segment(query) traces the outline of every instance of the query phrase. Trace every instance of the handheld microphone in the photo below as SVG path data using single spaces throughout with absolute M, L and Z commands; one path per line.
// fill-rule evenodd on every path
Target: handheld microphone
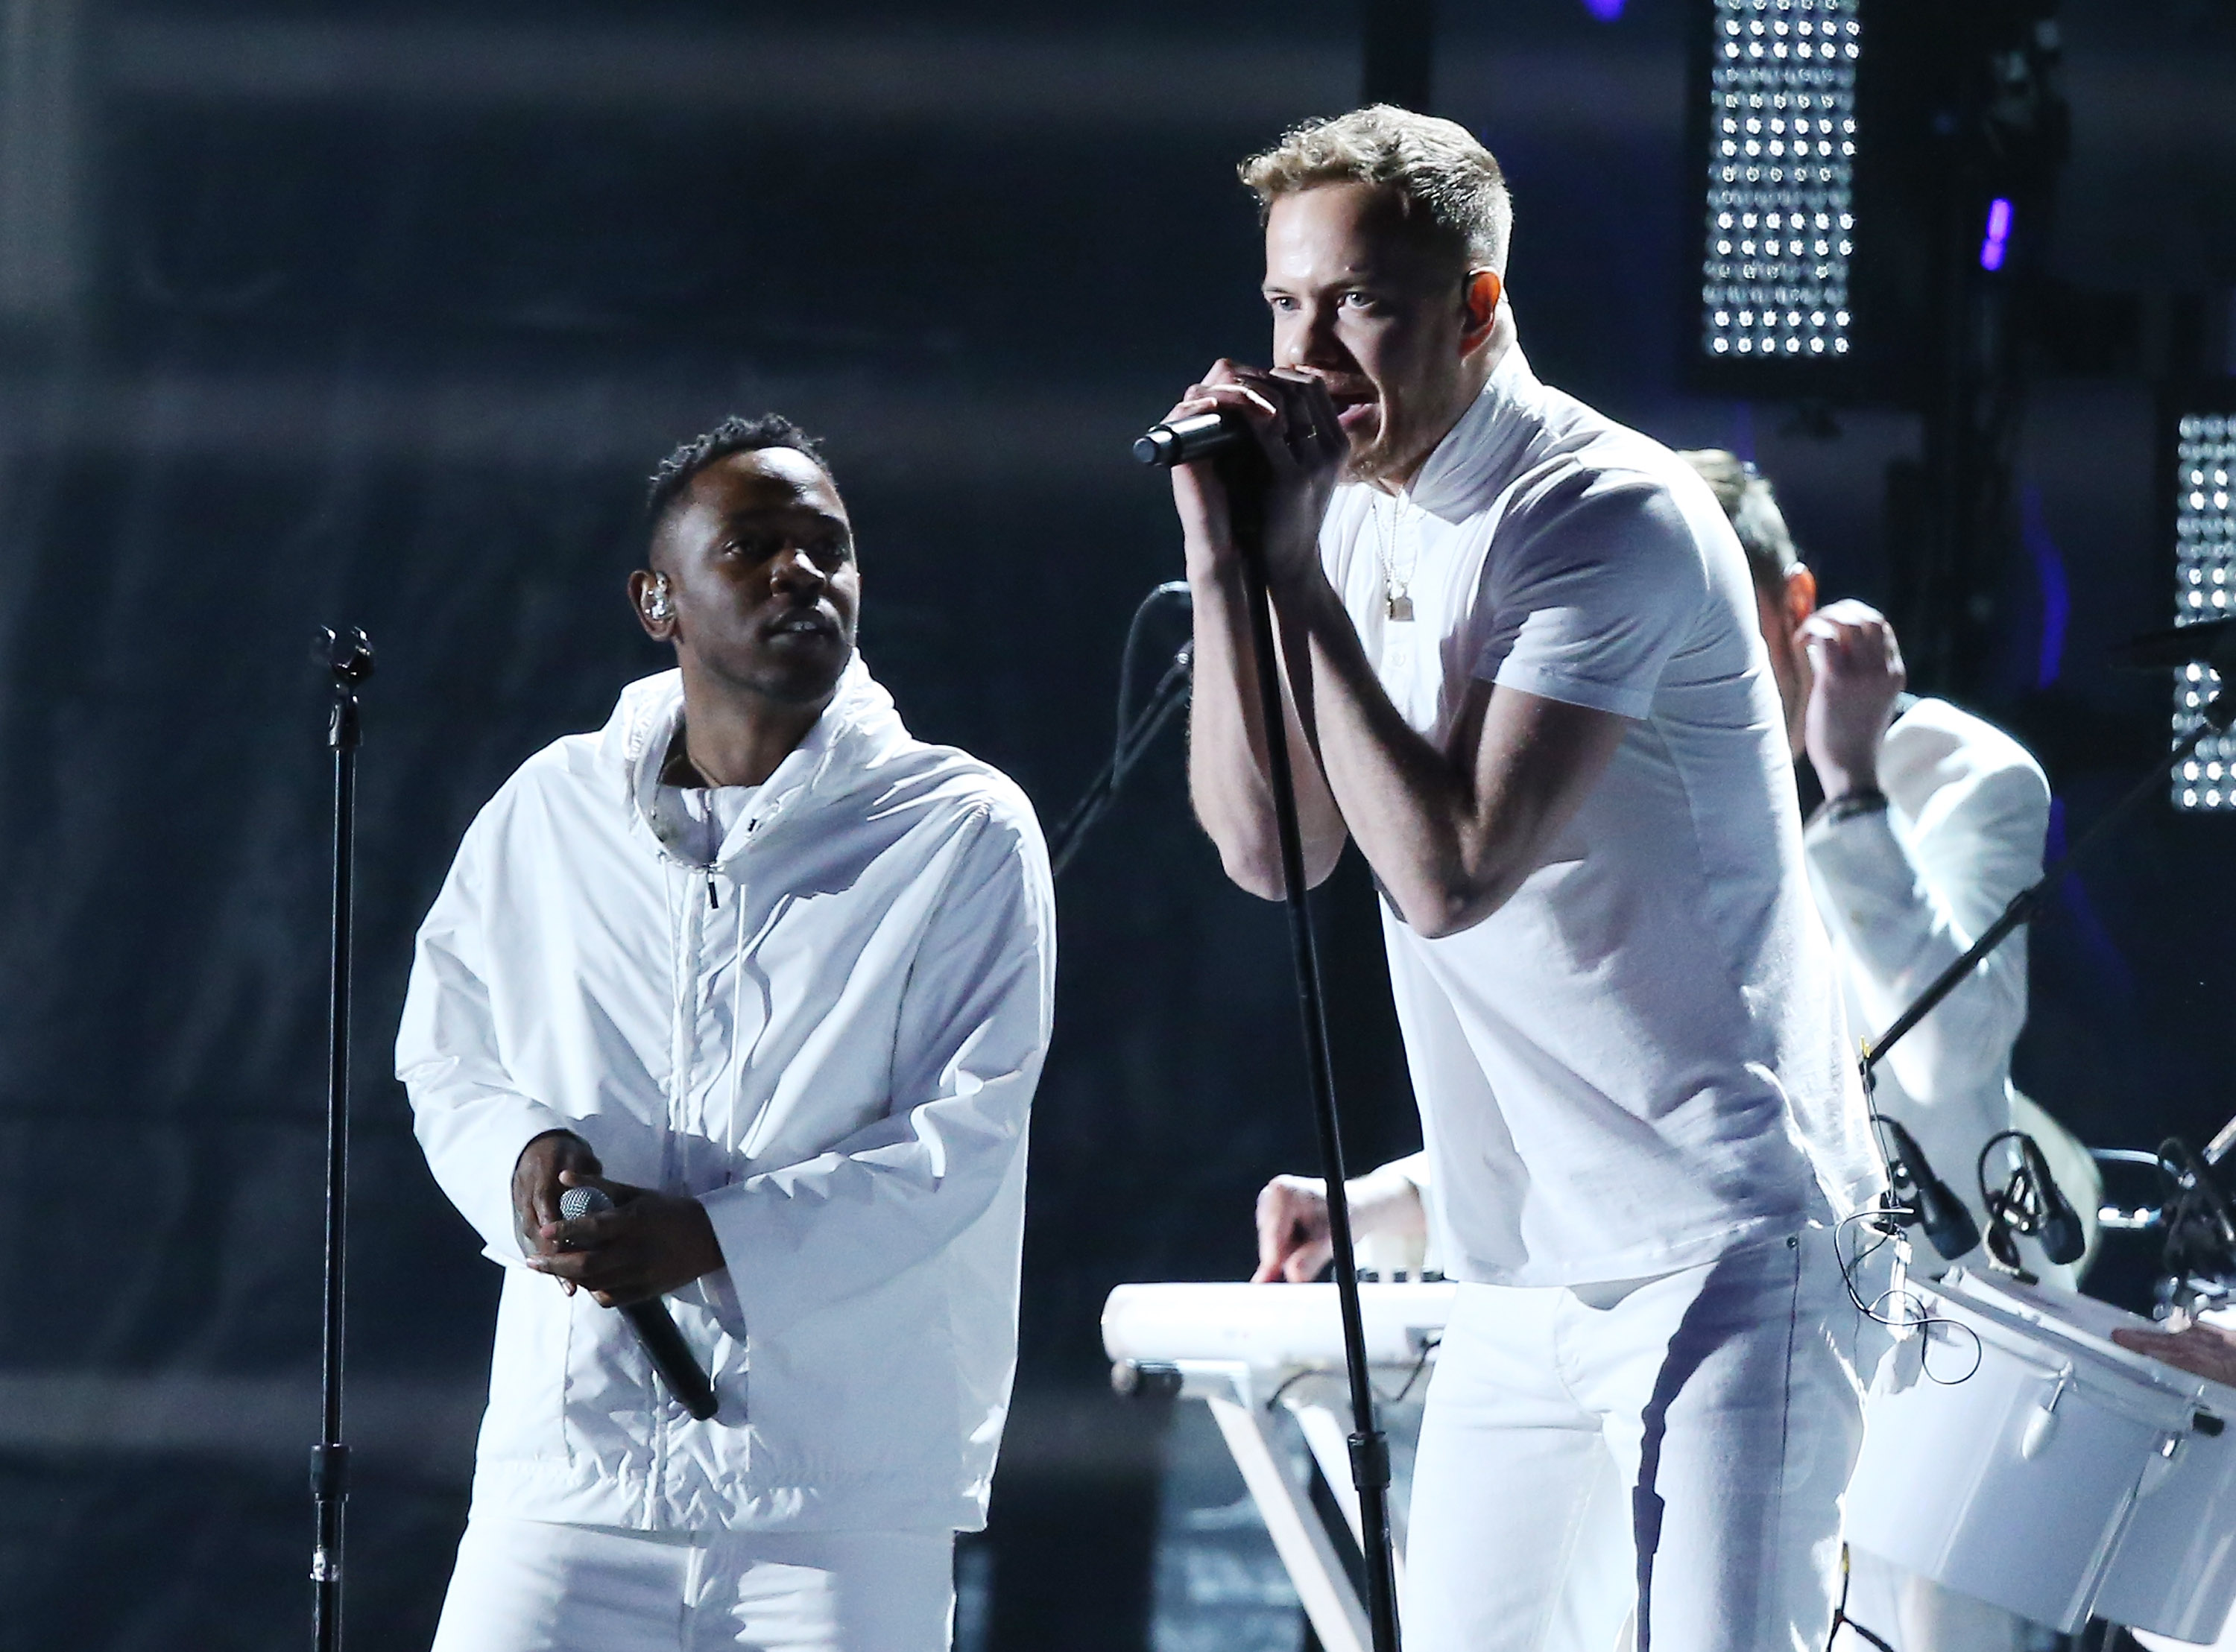
M 694 1419 L 706 1421 L 715 1416 L 719 1404 L 710 1383 L 661 1300 L 654 1298 L 621 1308 L 670 1392 Z M 574 1186 L 562 1191 L 559 1205 L 562 1220 L 571 1221 L 615 1209 L 612 1199 L 600 1189 Z
M 1220 412 L 1207 412 L 1157 424 L 1134 442 L 1132 453 L 1141 464 L 1167 468 L 1206 459 L 1248 442 L 1250 434 L 1240 423 Z
M 2085 1249 L 2085 1235 L 2080 1217 L 2056 1184 L 2046 1158 L 2032 1137 L 2022 1134 L 2018 1139 L 2022 1164 L 2033 1189 L 2037 1210 L 2034 1234 L 2049 1262 L 2063 1266 L 2078 1261 Z
M 1895 1150 L 1890 1157 L 1890 1173 L 1897 1188 L 1909 1188 L 1918 1219 L 1929 1239 L 1943 1258 L 1954 1261 L 1977 1247 L 1980 1238 L 1977 1224 L 1958 1197 L 1933 1171 L 1914 1138 L 1897 1120 L 1875 1113 L 1874 1121 L 1891 1137 Z

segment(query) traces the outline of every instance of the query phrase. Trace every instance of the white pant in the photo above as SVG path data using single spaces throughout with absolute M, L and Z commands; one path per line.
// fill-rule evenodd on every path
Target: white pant
M 944 1532 L 651 1532 L 475 1516 L 467 1526 L 434 1642 L 434 1652 L 700 1652 L 703 1649 L 783 1649 L 785 1652 L 947 1652 L 952 1631 L 952 1534 Z
M 1403 1632 L 1408 1652 L 1610 1652 L 1634 1609 L 1638 1652 L 1822 1652 L 1838 1584 L 1839 1500 L 1861 1439 L 1860 1391 L 1838 1333 L 1852 1318 L 1825 1229 L 1814 1229 L 1655 1279 L 1553 1289 L 1460 1285 L 1427 1397 L 1412 1490 Z

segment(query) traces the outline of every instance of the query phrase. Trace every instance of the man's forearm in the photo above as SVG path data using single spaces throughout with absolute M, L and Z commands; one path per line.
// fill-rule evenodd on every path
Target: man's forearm
M 1241 888 L 1268 900 L 1285 894 L 1247 597 L 1239 568 L 1191 573 L 1195 622 L 1189 762 L 1191 796 L 1200 822 L 1219 849 L 1227 874 Z M 1289 695 L 1285 692 L 1284 717 L 1305 846 L 1307 882 L 1316 884 L 1325 877 L 1339 855 L 1346 835 Z
M 1377 1167 L 1346 1182 L 1346 1193 L 1355 1228 L 1361 1235 L 1384 1234 L 1396 1237 L 1419 1238 L 1427 1233 L 1426 1213 L 1417 1184 L 1398 1167 L 1403 1161 Z
M 1341 602 L 1323 579 L 1283 591 L 1277 599 L 1293 652 L 1310 659 L 1308 720 L 1333 797 L 1389 897 L 1409 926 L 1430 938 L 1457 933 L 1490 916 L 1519 888 L 1604 770 L 1628 724 L 1615 715 L 1473 681 L 1442 750 L 1409 724 L 1384 692 Z

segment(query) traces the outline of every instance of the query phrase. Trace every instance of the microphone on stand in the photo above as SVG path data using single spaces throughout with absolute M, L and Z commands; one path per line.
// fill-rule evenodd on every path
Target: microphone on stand
M 2085 1235 L 2081 1219 L 2057 1185 L 2045 1156 L 2031 1137 L 2022 1135 L 2018 1140 L 2023 1172 L 2033 1188 L 2035 1210 L 2035 1235 L 2049 1261 L 2061 1266 L 2079 1261 L 2085 1249 Z
M 711 1385 L 661 1300 L 656 1297 L 621 1308 L 668 1389 L 693 1418 L 702 1421 L 714 1418 L 719 1404 Z M 615 1209 L 612 1199 L 600 1189 L 577 1186 L 563 1190 L 559 1207 L 562 1220 L 571 1221 Z
M 1917 1221 L 1937 1252 L 1952 1262 L 1971 1251 L 1981 1242 L 1978 1228 L 1969 1210 L 1944 1182 L 1935 1174 L 1912 1135 L 1897 1120 L 1875 1112 L 1872 1121 L 1891 1136 L 1894 1150 L 1888 1156 L 1890 1177 L 1897 1196 L 1906 1189 Z
M 2034 1236 L 2049 1262 L 2061 1266 L 2078 1261 L 2085 1251 L 2085 1231 L 2080 1218 L 2058 1186 L 2046 1157 L 2032 1136 L 2013 1129 L 1993 1135 L 1981 1149 L 1979 1177 L 1982 1196 L 1989 1214 L 1989 1249 L 2003 1268 L 2024 1275 L 2016 1240 L 2018 1236 Z M 2011 1143 L 2019 1161 L 2001 1189 L 1989 1188 L 1986 1167 L 1997 1145 Z
M 1246 427 L 1223 412 L 1207 412 L 1156 424 L 1134 442 L 1132 450 L 1135 459 L 1142 464 L 1166 468 L 1201 461 L 1246 443 L 1250 438 Z

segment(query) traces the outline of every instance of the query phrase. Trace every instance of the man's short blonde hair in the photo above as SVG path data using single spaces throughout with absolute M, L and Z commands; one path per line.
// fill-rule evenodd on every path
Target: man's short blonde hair
M 1750 464 L 1726 449 L 1686 450 L 1679 454 L 1707 483 L 1732 524 L 1746 554 L 1757 587 L 1775 597 L 1783 590 L 1787 578 L 1802 562 L 1770 482 Z
M 1463 250 L 1468 266 L 1504 272 L 1511 227 L 1510 198 L 1498 161 L 1465 128 L 1454 122 L 1378 103 L 1339 116 L 1307 122 L 1289 129 L 1276 146 L 1242 162 L 1240 177 L 1258 196 L 1263 215 L 1281 197 L 1330 184 L 1361 183 L 1387 187 L 1398 195 L 1406 213 Z

